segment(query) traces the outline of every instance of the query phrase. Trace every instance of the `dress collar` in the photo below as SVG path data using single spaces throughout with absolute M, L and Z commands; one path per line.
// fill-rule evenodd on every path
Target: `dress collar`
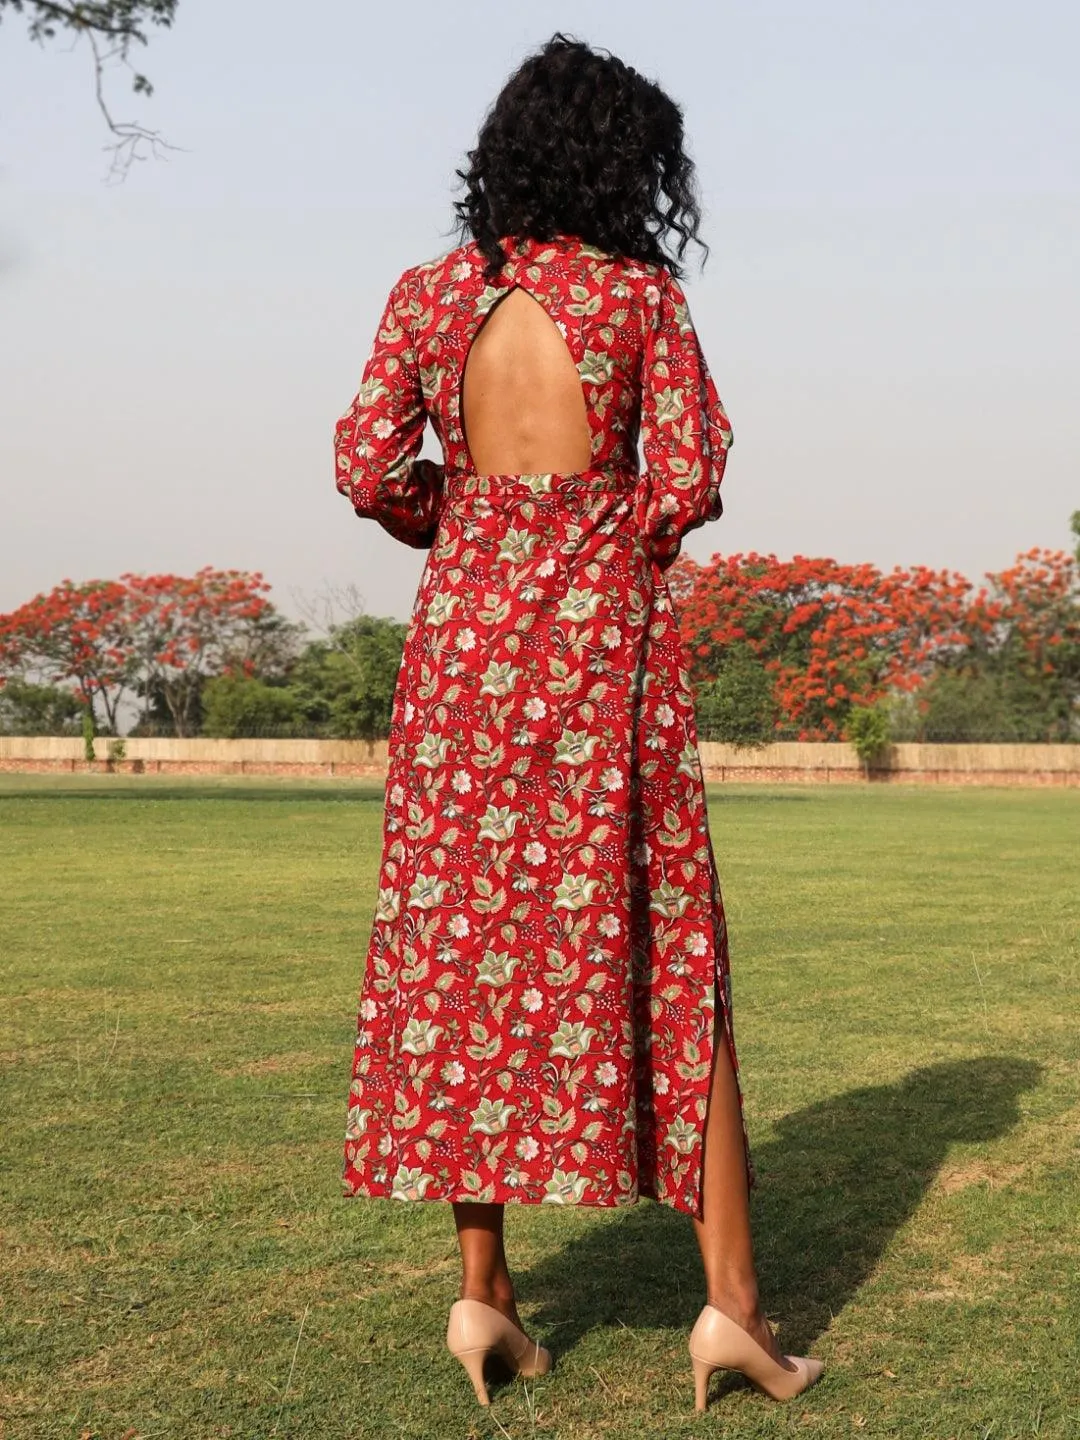
M 565 248 L 576 248 L 583 244 L 581 237 L 565 232 L 558 232 L 549 240 L 540 240 L 528 235 L 519 237 L 507 236 L 500 237 L 500 244 L 506 249 L 514 253 L 524 253 L 539 248 L 545 248 L 553 245 Z

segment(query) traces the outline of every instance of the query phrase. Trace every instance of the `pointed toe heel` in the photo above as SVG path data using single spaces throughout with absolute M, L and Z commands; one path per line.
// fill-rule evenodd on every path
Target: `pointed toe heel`
M 480 1301 L 463 1299 L 452 1305 L 447 1328 L 447 1347 L 465 1368 L 473 1385 L 477 1400 L 483 1406 L 489 1406 L 490 1400 L 484 1375 L 485 1362 L 490 1355 L 498 1355 L 513 1372 L 527 1379 L 547 1374 L 551 1367 L 551 1353 L 535 1342 L 499 1310 Z
M 756 1388 L 774 1400 L 788 1400 L 800 1394 L 819 1379 L 824 1369 L 823 1362 L 813 1357 L 785 1356 L 792 1369 L 780 1364 L 739 1324 L 713 1305 L 706 1305 L 699 1316 L 688 1342 L 695 1382 L 695 1408 L 699 1411 L 706 1409 L 709 1378 L 715 1370 L 723 1368 L 739 1372 Z

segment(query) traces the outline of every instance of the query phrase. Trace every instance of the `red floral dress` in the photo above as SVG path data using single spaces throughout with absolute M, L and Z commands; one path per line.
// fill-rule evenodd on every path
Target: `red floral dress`
M 568 235 L 555 240 L 504 242 L 511 255 L 496 284 L 484 281 L 482 253 L 471 243 L 404 272 L 391 291 L 356 398 L 336 427 L 337 486 L 357 511 L 408 545 L 429 550 L 409 624 L 392 712 L 379 891 L 361 993 L 346 1128 L 343 1186 L 348 1196 L 623 1206 L 643 1195 L 700 1214 L 702 1136 L 717 1020 L 736 1072 L 727 933 L 707 819 L 691 691 L 665 572 L 687 531 L 721 515 L 719 491 L 731 434 L 678 283 L 664 267 L 612 257 Z M 470 343 L 508 286 L 525 288 L 559 326 L 581 378 L 592 437 L 592 467 L 574 474 L 477 476 L 464 440 L 459 392 Z M 443 447 L 444 463 L 417 458 L 429 418 Z M 748 1185 L 757 1183 L 743 1123 Z

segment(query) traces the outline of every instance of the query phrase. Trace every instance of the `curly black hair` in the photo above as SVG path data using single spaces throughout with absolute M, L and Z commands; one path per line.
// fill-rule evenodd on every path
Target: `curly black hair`
M 462 242 L 472 237 L 487 260 L 485 277 L 494 282 L 507 257 L 499 238 L 553 239 L 557 234 L 573 235 L 613 255 L 661 264 L 681 278 L 680 262 L 691 239 L 708 255 L 708 246 L 697 236 L 701 218 L 694 165 L 684 149 L 683 109 L 660 88 L 616 57 L 558 32 L 510 77 L 484 119 L 475 148 L 468 152 L 468 168 L 456 170 L 466 193 L 453 205 Z

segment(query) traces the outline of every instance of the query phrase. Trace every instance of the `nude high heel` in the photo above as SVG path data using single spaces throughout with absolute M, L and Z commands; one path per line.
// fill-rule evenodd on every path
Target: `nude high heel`
M 817 1381 L 825 1366 L 817 1358 L 790 1356 L 783 1357 L 796 1368 L 790 1371 L 777 1362 L 745 1329 L 715 1306 L 706 1303 L 688 1339 L 695 1380 L 695 1409 L 701 1411 L 705 1410 L 708 1380 L 715 1369 L 726 1368 L 740 1372 L 758 1389 L 777 1401 L 791 1399 Z
M 551 1369 L 551 1353 L 531 1339 L 507 1317 L 493 1307 L 477 1300 L 459 1299 L 451 1308 L 447 1330 L 447 1345 L 451 1353 L 461 1361 L 470 1377 L 479 1403 L 486 1407 L 490 1402 L 483 1373 L 485 1361 L 490 1354 L 498 1354 L 511 1370 L 527 1378 L 544 1375 Z

